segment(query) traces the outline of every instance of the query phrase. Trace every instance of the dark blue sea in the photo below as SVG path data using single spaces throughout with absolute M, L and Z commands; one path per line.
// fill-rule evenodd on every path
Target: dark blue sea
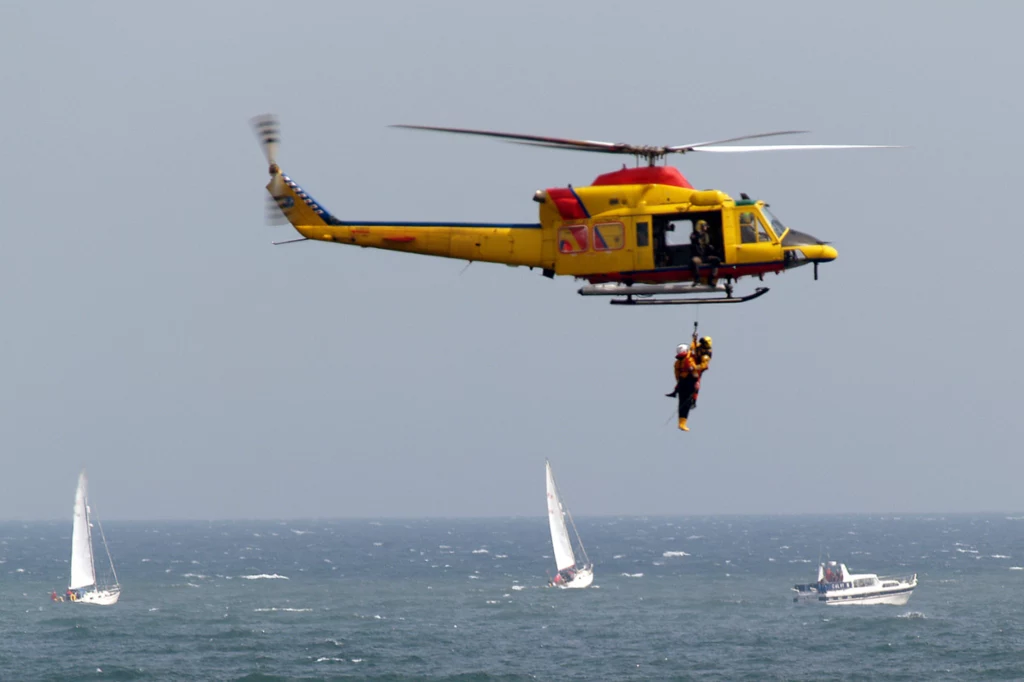
M 597 573 L 593 589 L 564 591 L 544 588 L 553 566 L 546 516 L 531 518 L 470 520 L 396 520 L 106 523 L 104 528 L 124 592 L 112 608 L 50 602 L 50 592 L 67 586 L 71 523 L 0 523 L 0 679 L 7 680 L 711 680 L 1024 680 L 1024 516 L 804 516 L 575 519 Z M 819 556 L 845 561 L 852 571 L 919 575 L 920 584 L 907 606 L 832 606 L 793 603 L 791 585 L 814 580 Z

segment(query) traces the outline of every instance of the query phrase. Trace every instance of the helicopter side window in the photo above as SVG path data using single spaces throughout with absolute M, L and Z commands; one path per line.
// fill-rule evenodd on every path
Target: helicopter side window
M 558 244 L 559 252 L 565 254 L 572 254 L 585 252 L 588 248 L 588 229 L 586 225 L 573 225 L 559 228 L 558 233 Z
M 625 240 L 624 235 L 624 224 L 616 222 L 614 223 L 604 223 L 594 225 L 594 251 L 608 251 L 621 249 L 624 245 Z
M 757 229 L 757 242 L 770 242 L 771 240 L 763 223 L 759 218 L 756 218 L 755 222 Z
M 648 224 L 645 222 L 636 222 L 636 243 L 637 247 L 645 247 L 649 245 L 648 234 Z
M 665 243 L 667 247 L 688 246 L 690 243 L 690 234 L 692 231 L 692 225 L 689 221 L 677 220 L 667 222 L 666 228 Z

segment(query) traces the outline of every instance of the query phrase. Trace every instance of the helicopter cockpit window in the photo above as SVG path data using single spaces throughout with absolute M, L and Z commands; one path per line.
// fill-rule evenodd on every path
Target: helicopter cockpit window
M 755 226 L 755 214 L 752 212 L 744 212 L 740 214 L 739 222 L 740 226 L 741 243 L 745 244 L 756 243 L 757 239 L 757 234 Z
M 758 242 L 770 242 L 771 238 L 768 233 L 763 222 L 758 218 L 756 222 L 758 230 Z
M 765 212 L 771 220 L 772 229 L 777 237 L 781 240 L 788 229 L 783 223 L 766 208 L 765 207 Z

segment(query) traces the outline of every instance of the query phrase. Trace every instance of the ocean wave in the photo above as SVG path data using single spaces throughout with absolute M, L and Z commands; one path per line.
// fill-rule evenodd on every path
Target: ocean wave
M 926 615 L 918 611 L 912 611 L 905 613 L 897 615 L 897 618 L 906 619 L 925 619 Z
M 478 549 L 472 550 L 472 554 L 489 554 L 489 550 L 482 548 Z
M 314 610 L 310 608 L 302 608 L 280 607 L 271 607 L 267 608 L 254 608 L 254 612 L 311 612 Z
M 238 577 L 248 580 L 267 579 L 277 579 L 290 580 L 287 576 L 280 575 L 275 573 L 276 574 L 265 574 L 243 575 Z
M 1010 569 L 1009 570 L 1019 571 L 1017 570 L 1024 570 L 1024 567 L 1018 566 L 1012 566 L 1008 568 Z
M 630 573 L 623 572 L 620 576 L 634 578 L 640 578 L 644 576 L 643 572 L 630 574 Z
M 692 556 L 688 553 L 680 550 L 681 551 L 667 551 L 663 552 L 662 556 L 667 558 L 668 557 L 679 557 Z
M 511 589 L 514 591 L 518 591 L 526 589 L 526 586 L 520 585 L 513 585 Z
M 994 554 L 989 556 L 991 557 L 989 558 L 1000 559 L 1007 559 L 1012 558 L 1008 555 Z

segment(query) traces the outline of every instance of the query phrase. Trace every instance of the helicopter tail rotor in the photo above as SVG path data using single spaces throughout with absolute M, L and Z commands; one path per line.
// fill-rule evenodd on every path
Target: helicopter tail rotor
M 288 196 L 287 186 L 280 168 L 277 163 L 277 155 L 280 144 L 280 124 L 278 118 L 272 114 L 264 114 L 251 119 L 252 128 L 260 144 L 268 164 L 268 169 L 271 179 L 267 187 L 269 194 L 266 201 L 265 212 L 265 222 L 270 225 L 283 225 L 289 222 L 287 211 L 292 201 Z

